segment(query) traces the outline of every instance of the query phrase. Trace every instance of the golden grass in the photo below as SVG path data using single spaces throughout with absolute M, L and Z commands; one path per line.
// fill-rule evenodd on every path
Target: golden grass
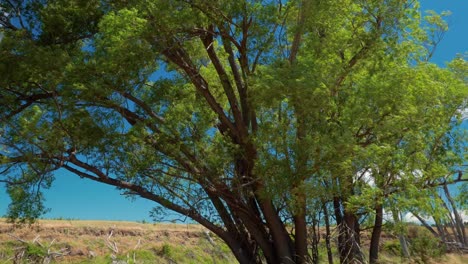
M 119 221 L 93 221 L 71 220 L 40 220 L 35 224 L 16 227 L 7 223 L 5 219 L 0 219 L 0 263 L 2 263 L 2 250 L 5 252 L 11 248 L 34 242 L 54 251 L 59 251 L 65 249 L 68 253 L 60 259 L 60 263 L 73 263 L 80 260 L 98 257 L 125 255 L 135 251 L 145 251 L 156 256 L 165 246 L 174 248 L 173 252 L 184 251 L 189 253 L 196 250 L 204 242 L 208 250 L 196 254 L 212 254 L 220 250 L 207 243 L 206 230 L 201 225 L 189 224 L 148 224 Z
M 136 229 L 152 231 L 168 230 L 169 231 L 193 231 L 197 232 L 205 229 L 199 224 L 187 224 L 165 223 L 160 223 L 154 224 L 133 222 L 129 221 L 112 221 L 90 220 L 58 220 L 40 219 L 30 227 L 45 228 L 65 228 L 69 227 L 76 228 L 84 227 L 103 228 L 115 228 Z M 0 226 L 11 226 L 4 218 L 0 218 Z
M 467 264 L 468 262 L 468 254 L 459 255 L 457 254 L 447 254 L 444 256 L 439 260 L 432 260 L 430 264 Z
M 423 264 L 468 264 L 468 255 L 466 254 L 462 255 L 450 253 L 445 255 L 438 259 L 433 259 L 428 262 Z M 386 264 L 418 264 L 422 263 L 417 261 L 404 259 L 400 257 L 385 255 L 387 254 L 380 254 L 379 259 L 379 263 Z
M 131 258 L 135 256 L 139 260 L 135 263 L 165 263 L 172 259 L 179 263 L 237 263 L 227 247 L 217 238 L 211 235 L 217 245 L 210 244 L 206 236 L 206 229 L 199 224 L 184 224 L 160 223 L 156 224 L 119 221 L 54 220 L 41 220 L 30 226 L 26 225 L 15 228 L 4 219 L 0 219 L 0 264 L 11 263 L 11 256 L 15 253 L 11 250 L 27 243 L 36 241 L 41 245 L 54 251 L 66 249 L 68 253 L 57 259 L 57 263 L 110 263 L 110 256 Z M 468 255 L 448 254 L 438 259 L 426 264 L 463 264 L 468 263 Z M 380 263 L 391 264 L 412 264 L 417 262 L 407 261 L 397 257 L 380 253 Z

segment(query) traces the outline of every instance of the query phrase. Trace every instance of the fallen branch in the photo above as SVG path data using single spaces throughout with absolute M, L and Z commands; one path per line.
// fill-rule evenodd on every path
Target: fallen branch
M 113 230 L 112 229 L 106 239 L 106 243 L 108 248 L 112 250 L 115 254 L 118 254 L 119 252 L 117 245 L 117 243 L 113 241 L 110 240 L 113 234 Z
M 17 240 L 18 241 L 19 241 L 25 244 L 28 244 L 28 242 L 24 240 L 23 240 L 20 238 L 11 234 L 8 234 L 9 236 Z

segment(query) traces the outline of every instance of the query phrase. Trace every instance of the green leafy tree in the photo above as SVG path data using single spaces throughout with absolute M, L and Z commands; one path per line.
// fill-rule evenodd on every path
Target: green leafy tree
M 34 219 L 44 211 L 41 189 L 51 187 L 56 169 L 66 170 L 80 177 L 117 187 L 127 194 L 145 198 L 196 221 L 224 240 L 240 263 L 304 263 L 318 259 L 309 255 L 308 221 L 312 219 L 318 204 L 332 202 L 339 231 L 338 246 L 342 264 L 363 260 L 360 244 L 360 216 L 375 211 L 377 227 L 383 207 L 391 196 L 435 184 L 442 179 L 452 181 L 450 168 L 463 160 L 449 146 L 458 144 L 458 140 L 450 140 L 449 133 L 459 118 L 467 97 L 466 60 L 455 59 L 451 68 L 443 69 L 426 62 L 433 52 L 437 29 L 445 29 L 442 20 L 435 13 L 424 24 L 416 2 L 391 0 L 371 1 L 204 1 L 200 0 L 112 1 L 57 0 L 53 1 L 5 1 L 0 4 L 1 39 L 0 44 L 0 165 L 12 202 L 8 210 L 12 219 Z M 368 188 L 358 177 L 366 172 L 373 176 L 376 188 Z M 376 261 L 376 246 L 371 248 L 371 260 Z M 376 228 L 373 246 L 381 235 Z

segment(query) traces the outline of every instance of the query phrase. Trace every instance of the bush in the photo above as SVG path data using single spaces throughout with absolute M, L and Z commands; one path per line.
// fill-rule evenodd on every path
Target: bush
M 173 252 L 171 245 L 167 244 L 163 244 L 162 248 L 161 249 L 161 256 L 171 257 L 172 255 L 172 250 Z
M 411 240 L 410 243 L 410 247 L 411 253 L 414 259 L 418 263 L 428 263 L 431 258 L 438 258 L 445 254 L 445 246 L 440 242 L 438 238 L 434 237 L 430 232 L 424 229 L 424 230 L 419 229 Z
M 385 241 L 382 247 L 382 250 L 387 253 L 392 254 L 390 255 L 400 256 L 402 255 L 402 251 L 400 241 L 398 240 L 388 240 L 390 241 Z
M 48 258 L 48 254 L 47 249 L 39 245 L 32 243 L 28 243 L 26 246 L 25 251 L 25 255 L 28 260 L 32 263 L 40 263 L 45 262 L 45 259 Z

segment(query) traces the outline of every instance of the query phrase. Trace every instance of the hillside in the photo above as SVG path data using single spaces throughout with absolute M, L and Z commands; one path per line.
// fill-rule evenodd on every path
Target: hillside
M 0 263 L 121 263 L 236 263 L 235 259 L 223 243 L 199 225 L 193 224 L 157 224 L 111 221 L 54 220 L 41 220 L 30 226 L 15 227 L 6 223 L 5 219 L 0 219 Z M 449 254 L 439 259 L 433 260 L 429 263 L 448 264 L 459 264 L 468 263 L 468 255 L 459 255 Z M 382 255 L 382 263 L 403 263 L 400 258 L 384 253 Z M 384 236 L 386 241 L 391 241 L 391 236 Z
M 147 224 L 131 222 L 105 221 L 46 220 L 42 220 L 31 226 L 14 227 L 1 219 L 0 224 L 0 263 L 11 263 L 22 260 L 26 263 L 41 263 L 50 261 L 60 263 L 212 263 L 234 263 L 235 261 L 225 246 L 199 225 L 173 224 Z

